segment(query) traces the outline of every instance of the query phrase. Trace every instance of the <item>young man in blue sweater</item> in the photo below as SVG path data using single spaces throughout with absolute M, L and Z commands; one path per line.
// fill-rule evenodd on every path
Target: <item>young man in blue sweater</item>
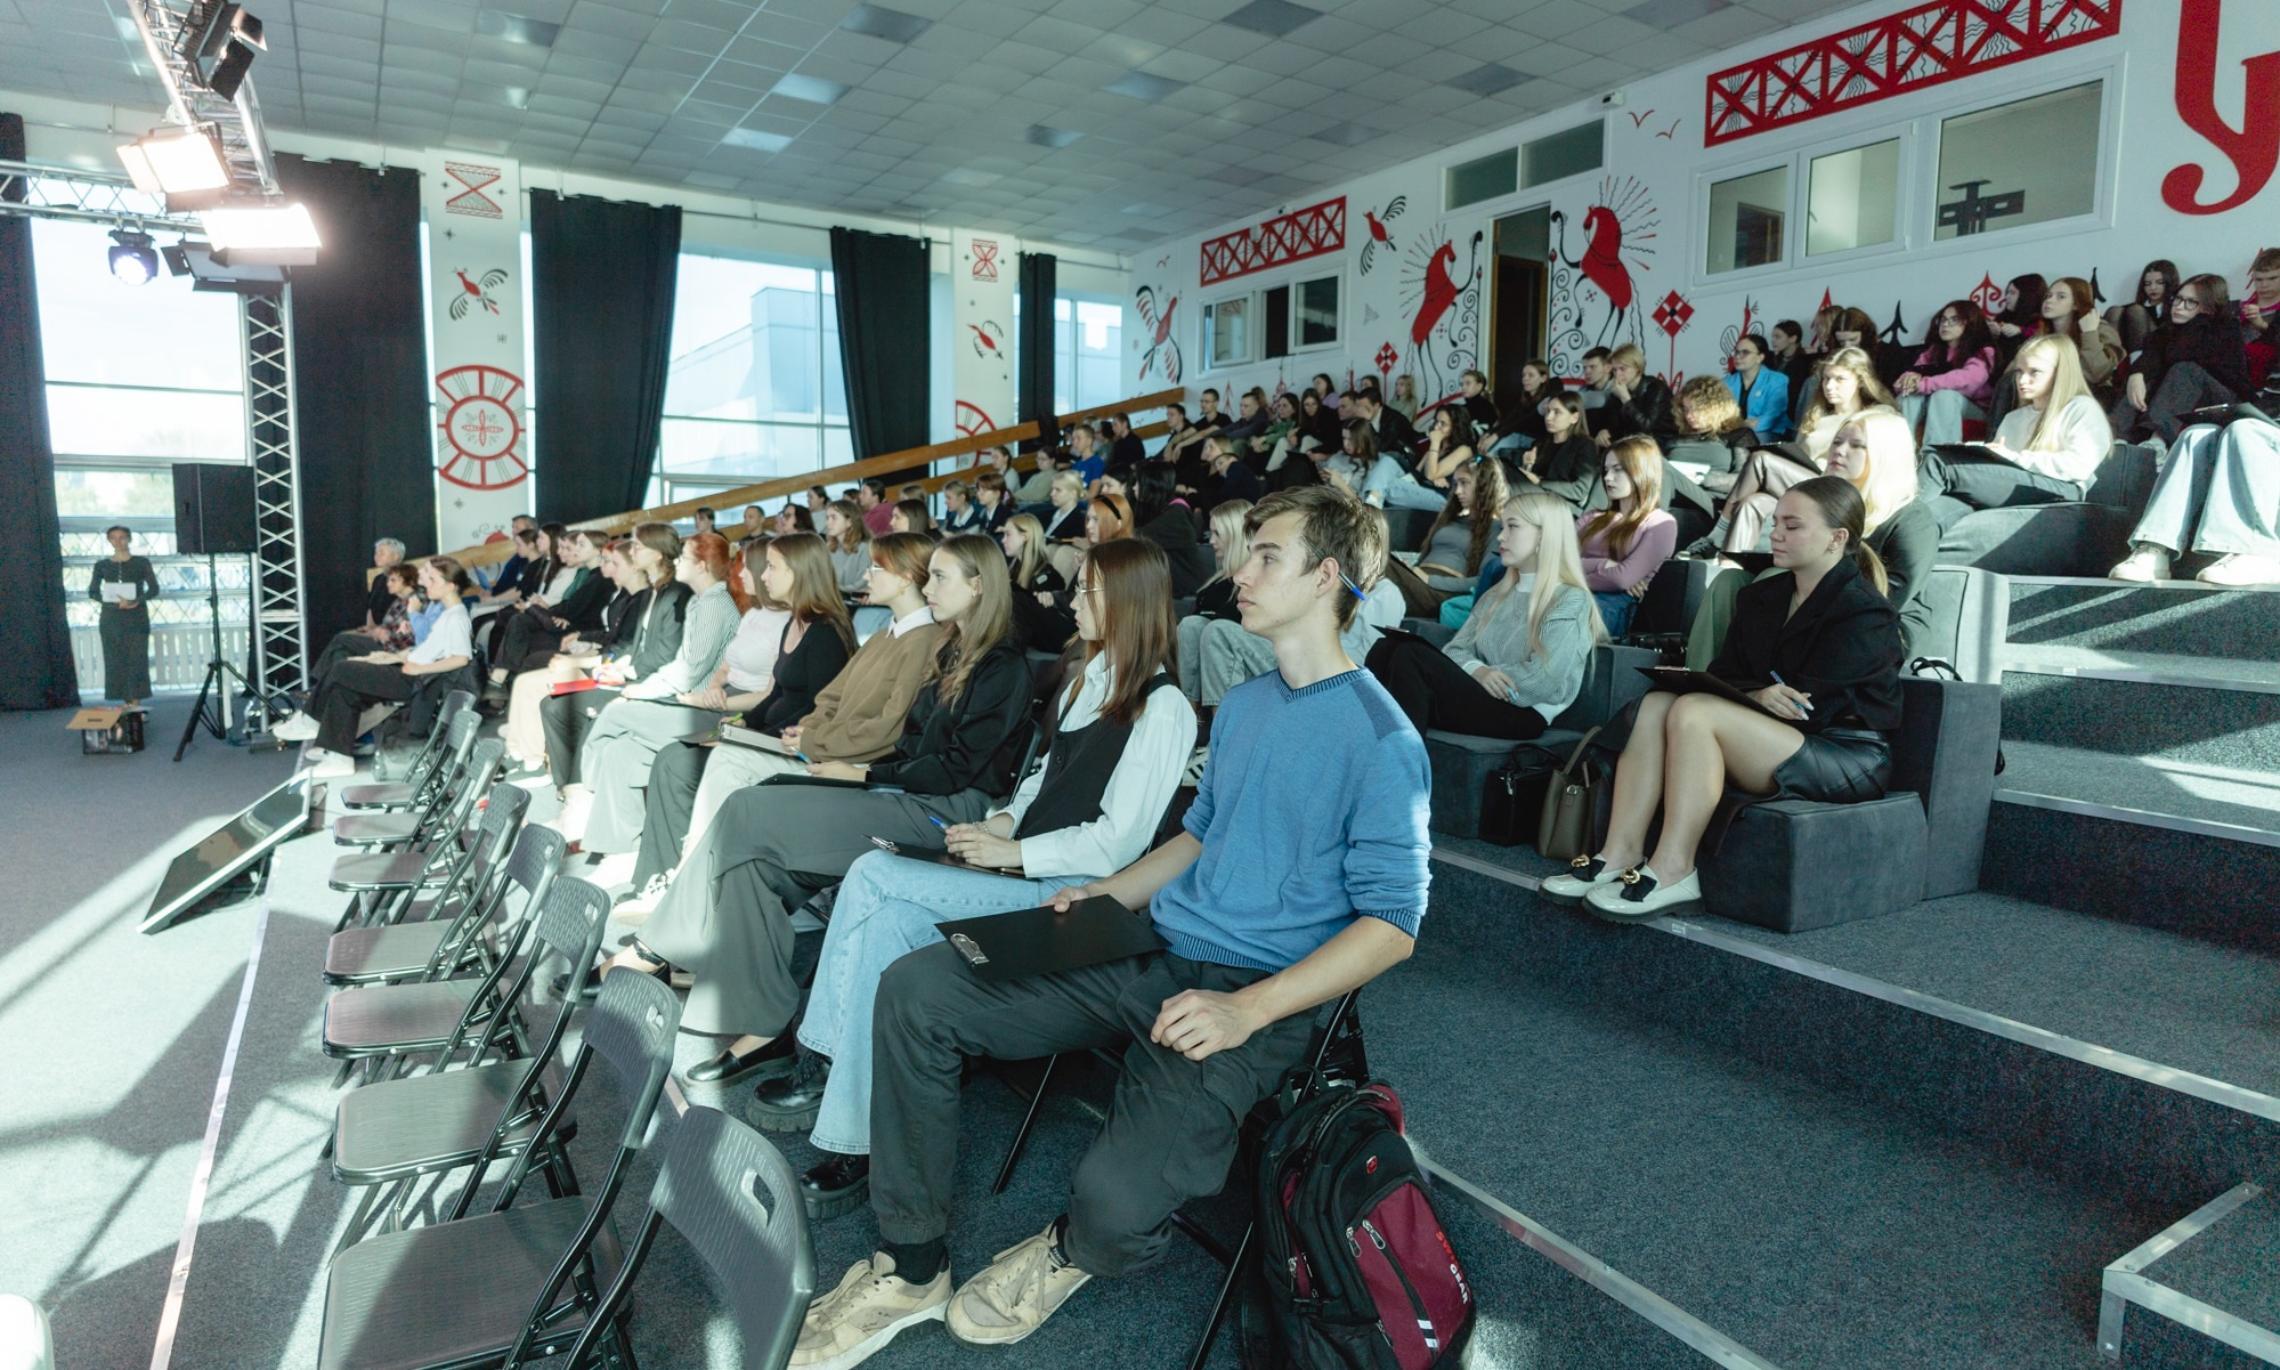
M 1278 667 L 1228 692 L 1213 723 L 1211 756 L 1181 833 L 1114 876 L 1060 892 L 1058 905 L 1104 893 L 1150 915 L 1168 951 L 1009 983 L 981 981 L 947 942 L 904 956 L 883 976 L 875 1009 L 871 1192 L 882 1248 L 812 1304 L 790 1365 L 807 1370 L 842 1370 L 869 1357 L 906 1326 L 945 1317 L 953 1337 L 974 1344 L 1021 1341 L 1092 1277 L 1130 1273 L 1161 1256 L 1179 1206 L 1222 1187 L 1245 1115 L 1305 1053 L 1316 1009 L 1409 956 L 1427 902 L 1428 772 L 1422 740 L 1383 688 L 1344 653 L 1338 637 L 1386 556 L 1382 520 L 1352 495 L 1320 485 L 1271 495 L 1249 513 L 1250 556 L 1233 577 L 1244 626 L 1272 642 Z M 952 1293 L 947 1253 L 962 1055 L 1025 1059 L 1070 1050 L 1123 1047 L 1123 1070 L 1102 1132 L 1075 1171 L 1068 1211 Z

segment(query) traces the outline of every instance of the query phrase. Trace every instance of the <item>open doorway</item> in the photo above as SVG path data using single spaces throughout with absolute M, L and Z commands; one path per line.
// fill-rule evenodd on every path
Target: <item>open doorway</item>
M 1549 206 L 1538 206 L 1496 219 L 1494 237 L 1495 251 L 1488 372 L 1493 391 L 1517 387 L 1522 366 L 1531 358 L 1541 356 L 1548 329 L 1548 260 L 1550 248 Z

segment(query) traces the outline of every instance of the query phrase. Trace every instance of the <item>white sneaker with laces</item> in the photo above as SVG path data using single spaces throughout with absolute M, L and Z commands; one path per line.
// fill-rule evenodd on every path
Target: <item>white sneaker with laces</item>
M 1049 1224 L 1043 1232 L 998 1254 L 991 1266 L 967 1281 L 950 1300 L 947 1318 L 949 1333 L 959 1341 L 981 1345 L 1004 1345 L 1021 1341 L 1040 1327 L 1069 1297 L 1093 1277 L 1071 1264 L 1064 1264 L 1053 1253 L 1053 1224 Z
M 2129 557 L 2114 567 L 2108 574 L 2108 578 L 2128 582 L 2148 583 L 2171 578 L 2170 555 L 2167 550 L 2150 544 L 2139 543 Z
M 948 1264 L 924 1285 L 916 1285 L 895 1275 L 893 1259 L 882 1251 L 851 1266 L 836 1288 L 810 1303 L 789 1364 L 797 1370 L 847 1370 L 878 1352 L 901 1331 L 922 1322 L 942 1319 L 951 1297 Z
M 2245 554 L 2228 554 L 2201 571 L 2195 578 L 2204 583 L 2221 586 L 2240 587 L 2280 584 L 2280 560 Z
M 285 742 L 309 742 L 315 739 L 320 729 L 319 722 L 306 712 L 297 712 L 289 718 L 275 724 L 271 730 L 274 737 Z
M 307 774 L 313 780 L 339 779 L 353 776 L 356 771 L 356 761 L 352 756 L 333 752 L 321 748 L 311 747 L 304 753 L 304 760 L 309 763 Z

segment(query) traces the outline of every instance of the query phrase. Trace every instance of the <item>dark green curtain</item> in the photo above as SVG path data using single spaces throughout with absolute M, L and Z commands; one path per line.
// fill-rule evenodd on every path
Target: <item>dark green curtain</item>
M 1024 252 L 1021 256 L 1018 287 L 1022 308 L 1018 346 L 1018 422 L 1037 421 L 1041 428 L 1040 442 L 1048 447 L 1058 438 L 1054 422 L 1056 258 L 1050 254 Z
M 927 444 L 929 440 L 930 283 L 927 240 L 832 227 L 831 248 L 837 314 L 853 451 L 858 461 Z
M 78 703 L 78 687 L 63 599 L 59 522 L 46 406 L 44 365 L 37 309 L 29 218 L 0 216 L 0 541 L 20 563 L 0 581 L 0 709 L 24 710 L 66 707 Z M 0 160 L 23 161 L 26 150 L 22 116 L 0 113 Z M 10 187 L 8 199 L 23 199 L 19 183 Z
M 672 331 L 682 224 L 682 210 L 539 190 L 531 194 L 534 400 L 545 416 L 535 510 L 541 521 L 577 522 L 642 507 L 659 446 Z
M 371 546 L 378 537 L 399 537 L 415 555 L 436 551 L 436 501 L 419 233 L 421 215 L 419 173 L 282 155 L 278 159 L 278 181 L 289 196 L 307 203 L 324 246 L 316 264 L 290 269 L 295 416 L 300 472 L 300 537 L 307 642 L 312 651 L 364 617 Z

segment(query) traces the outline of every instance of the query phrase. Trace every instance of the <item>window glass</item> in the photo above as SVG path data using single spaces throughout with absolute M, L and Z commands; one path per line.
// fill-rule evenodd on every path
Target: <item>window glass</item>
M 1240 363 L 1249 360 L 1251 352 L 1248 324 L 1249 297 L 1240 296 L 1204 305 L 1204 326 L 1206 351 L 1210 364 L 1215 367 Z
M 1900 143 L 1895 139 L 1813 158 L 1809 163 L 1806 250 L 1808 256 L 1841 252 L 1893 242 L 1897 235 L 1897 190 Z
M 226 293 L 193 291 L 189 279 L 162 274 L 142 286 L 127 285 L 110 274 L 108 252 L 113 243 L 103 225 L 36 219 L 31 225 L 44 365 L 49 382 L 127 383 L 243 393 L 238 298 Z
M 156 457 L 171 460 L 244 461 L 246 434 L 242 394 L 51 384 L 48 389 L 51 442 L 55 453 L 69 455 Z
M 728 486 L 801 473 L 853 460 L 846 425 L 846 399 L 831 273 L 809 266 L 686 254 L 680 258 L 658 469 L 666 477 L 702 476 Z M 674 490 L 694 488 L 674 479 Z
M 1789 198 L 1789 167 L 1780 166 L 1712 184 L 1708 218 L 1707 273 L 1716 274 L 1777 263 L 1783 259 L 1783 233 Z
M 1339 278 L 1332 276 L 1300 283 L 1296 288 L 1297 299 L 1294 328 L 1293 345 L 1300 348 L 1336 343 L 1339 335 Z
M 1452 210 L 1514 192 L 1518 183 L 1519 150 L 1512 148 L 1449 167 L 1445 173 L 1445 205 Z
M 732 476 L 757 481 L 804 473 L 821 467 L 819 426 L 667 417 L 663 422 L 660 443 L 662 469 L 666 475 Z
M 2095 208 L 2103 85 L 2096 81 L 1942 121 L 1934 230 L 1935 240 L 2034 224 L 2088 214 Z
M 1054 412 L 1065 413 L 1112 403 L 1120 399 L 1122 307 L 1116 303 L 1061 295 L 1056 299 Z
M 1603 122 L 1595 121 L 1533 140 L 1525 145 L 1522 154 L 1525 170 L 1525 185 L 1530 188 L 1601 168 L 1603 161 Z

